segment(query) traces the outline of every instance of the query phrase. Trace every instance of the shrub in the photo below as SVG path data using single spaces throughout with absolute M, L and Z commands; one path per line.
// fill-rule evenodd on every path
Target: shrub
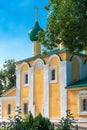
M 73 127 L 76 127 L 72 124 L 75 123 L 75 120 L 71 112 L 69 111 L 71 110 L 67 110 L 66 113 L 66 117 L 64 117 L 66 118 L 62 117 L 58 125 L 58 128 L 55 130 L 72 130 Z

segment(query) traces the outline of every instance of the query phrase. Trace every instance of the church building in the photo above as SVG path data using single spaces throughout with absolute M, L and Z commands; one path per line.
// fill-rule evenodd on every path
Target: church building
M 28 32 L 31 42 L 32 40 L 32 57 L 16 62 L 16 87 L 11 89 L 3 94 L 0 98 L 0 121 L 9 119 L 8 118 L 8 116 L 12 116 L 11 117 L 15 116 L 16 112 L 15 110 L 18 108 L 21 108 L 21 116 L 27 115 L 30 110 L 32 112 L 33 116 L 37 116 L 40 112 L 44 117 L 48 117 L 52 122 L 58 122 L 61 118 L 62 117 L 66 116 L 66 110 L 69 109 L 77 121 L 78 122 L 86 122 L 87 124 L 87 55 L 85 54 L 81 54 L 71 53 L 65 48 L 59 48 L 49 52 L 45 55 L 41 54 L 41 44 L 36 41 L 38 40 L 37 35 L 38 31 L 42 30 L 42 29 L 39 25 L 37 18 L 35 22 L 35 23 L 31 30 Z

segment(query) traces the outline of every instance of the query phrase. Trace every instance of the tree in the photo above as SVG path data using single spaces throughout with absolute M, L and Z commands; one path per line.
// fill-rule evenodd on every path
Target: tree
M 6 91 L 13 87 L 15 87 L 16 81 L 15 69 L 16 65 L 15 64 L 15 60 L 11 59 L 12 60 L 6 60 L 3 65 L 3 69 L 0 70 L 0 91 L 1 89 L 0 94 L 1 94 Z
M 48 16 L 46 30 L 43 32 L 39 32 L 38 37 L 39 37 L 39 41 L 42 42 L 45 47 L 50 50 L 57 46 L 61 43 L 71 51 L 78 52 L 87 49 L 87 0 L 49 0 L 49 2 L 47 6 L 45 6 L 45 9 L 48 10 Z

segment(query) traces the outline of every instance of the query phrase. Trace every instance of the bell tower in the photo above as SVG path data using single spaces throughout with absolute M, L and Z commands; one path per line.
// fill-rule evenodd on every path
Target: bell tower
M 32 56 L 37 56 L 35 55 L 41 54 L 41 43 L 36 42 L 38 41 L 38 36 L 37 36 L 39 31 L 43 31 L 43 30 L 40 26 L 38 22 L 38 8 L 36 5 L 35 10 L 35 22 L 34 26 L 30 29 L 28 33 L 29 37 L 32 42 Z

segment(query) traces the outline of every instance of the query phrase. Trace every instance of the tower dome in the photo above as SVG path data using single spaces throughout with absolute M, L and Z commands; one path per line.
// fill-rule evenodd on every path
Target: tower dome
M 43 30 L 40 26 L 37 20 L 36 19 L 34 26 L 29 30 L 28 34 L 31 41 L 37 41 L 38 39 L 37 35 L 39 31 L 43 31 Z
M 36 15 L 35 20 L 36 18 L 34 26 L 29 30 L 28 35 L 30 39 L 32 42 L 32 56 L 37 56 L 35 55 L 41 54 L 41 45 L 38 41 L 38 33 L 39 31 L 43 31 L 43 30 L 40 26 L 38 22 L 38 7 L 35 7 L 36 11 Z

